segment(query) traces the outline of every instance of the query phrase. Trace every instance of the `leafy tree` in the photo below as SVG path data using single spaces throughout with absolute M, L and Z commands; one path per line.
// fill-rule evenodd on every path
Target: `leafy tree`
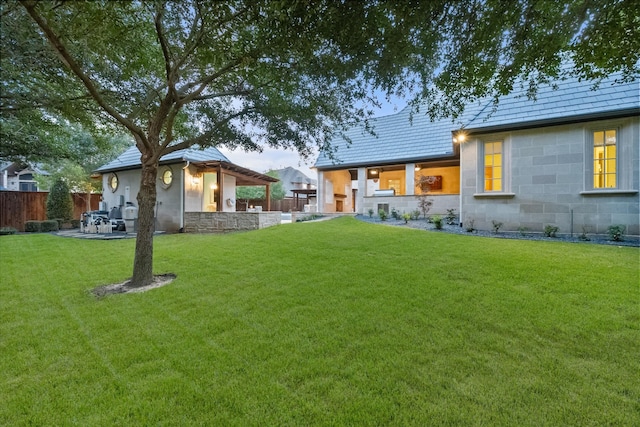
M 369 107 L 376 104 L 375 88 L 388 95 L 411 96 L 416 109 L 426 98 L 430 115 L 455 114 L 470 100 L 507 93 L 523 77 L 535 95 L 536 84 L 561 72 L 560 64 L 567 57 L 576 62 L 575 73 L 589 78 L 620 69 L 628 79 L 639 73 L 640 21 L 634 2 L 614 0 L 532 1 L 506 2 L 502 0 L 410 1 L 253 0 L 205 1 L 72 2 L 22 0 L 2 3 L 1 57 L 3 74 L 1 103 L 3 125 L 16 136 L 23 125 L 31 136 L 52 128 L 63 119 L 84 124 L 101 133 L 119 126 L 131 133 L 141 153 L 142 170 L 139 197 L 139 226 L 131 285 L 142 286 L 152 282 L 152 236 L 158 162 L 163 155 L 195 145 L 224 145 L 258 151 L 262 145 L 295 149 L 307 157 L 315 146 L 330 153 L 330 134 L 369 116 Z
M 73 202 L 69 187 L 65 181 L 60 178 L 53 183 L 47 198 L 47 218 L 52 219 L 57 219 L 70 220 L 73 215 Z
M 266 200 L 266 190 L 264 186 L 238 186 L 236 189 L 236 200 L 243 200 L 247 205 L 250 200 Z M 270 200 L 282 200 L 285 195 L 285 191 L 281 181 L 279 181 L 270 185 Z M 265 173 L 267 175 L 275 178 L 279 178 L 277 171 L 271 170 Z

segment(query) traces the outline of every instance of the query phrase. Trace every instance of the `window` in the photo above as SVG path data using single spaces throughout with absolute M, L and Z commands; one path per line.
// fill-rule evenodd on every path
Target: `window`
M 162 188 L 167 189 L 171 186 L 173 178 L 172 168 L 168 167 L 164 167 L 160 172 L 161 176 L 160 175 L 161 184 Z
M 501 140 L 496 142 L 486 142 L 484 145 L 484 192 L 499 191 L 503 190 L 502 182 L 503 180 L 503 156 L 502 158 L 503 149 Z
M 108 178 L 108 185 L 112 192 L 115 192 L 117 189 L 119 184 L 117 175 L 115 173 L 111 173 Z
M 617 131 L 613 129 L 608 130 L 602 130 L 594 131 L 593 136 L 593 159 L 594 163 L 593 174 L 593 189 L 617 188 Z

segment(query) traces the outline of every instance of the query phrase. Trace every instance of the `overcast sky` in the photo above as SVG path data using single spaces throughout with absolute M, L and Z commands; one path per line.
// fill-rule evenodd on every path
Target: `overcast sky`
M 290 166 L 301 171 L 310 178 L 317 179 L 317 173 L 312 168 L 316 158 L 310 158 L 306 163 L 295 151 L 285 150 L 277 150 L 269 148 L 265 148 L 262 153 L 250 152 L 246 152 L 240 149 L 232 151 L 226 148 L 220 146 L 219 151 L 223 153 L 231 162 L 240 166 L 262 173 L 272 169 L 282 169 Z M 378 117 L 396 113 L 407 105 L 400 100 L 394 100 L 393 102 L 384 104 L 374 116 Z

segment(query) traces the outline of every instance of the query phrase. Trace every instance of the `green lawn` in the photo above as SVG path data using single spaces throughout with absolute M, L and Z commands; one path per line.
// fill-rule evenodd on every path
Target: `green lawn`
M 163 425 L 176 426 L 191 425 L 417 425 L 640 425 L 640 305 L 638 248 L 481 238 L 375 225 L 344 218 L 328 221 L 283 225 L 259 231 L 225 235 L 162 235 L 155 239 L 155 273 L 177 273 L 177 279 L 170 285 L 139 294 L 113 295 L 99 300 L 89 292 L 95 286 L 123 281 L 131 275 L 134 240 L 90 241 L 43 235 L 0 236 L 0 425 Z

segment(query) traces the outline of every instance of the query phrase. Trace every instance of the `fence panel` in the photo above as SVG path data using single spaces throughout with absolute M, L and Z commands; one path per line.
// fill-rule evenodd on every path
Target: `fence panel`
M 47 219 L 46 214 L 46 203 L 49 192 L 32 192 L 0 191 L 0 227 L 11 227 L 20 231 L 24 231 L 25 222 L 31 220 L 42 221 Z M 101 196 L 100 194 L 94 194 L 78 193 L 72 195 L 74 206 L 73 219 L 79 219 L 82 213 L 86 211 L 88 205 L 91 210 L 97 210 Z

